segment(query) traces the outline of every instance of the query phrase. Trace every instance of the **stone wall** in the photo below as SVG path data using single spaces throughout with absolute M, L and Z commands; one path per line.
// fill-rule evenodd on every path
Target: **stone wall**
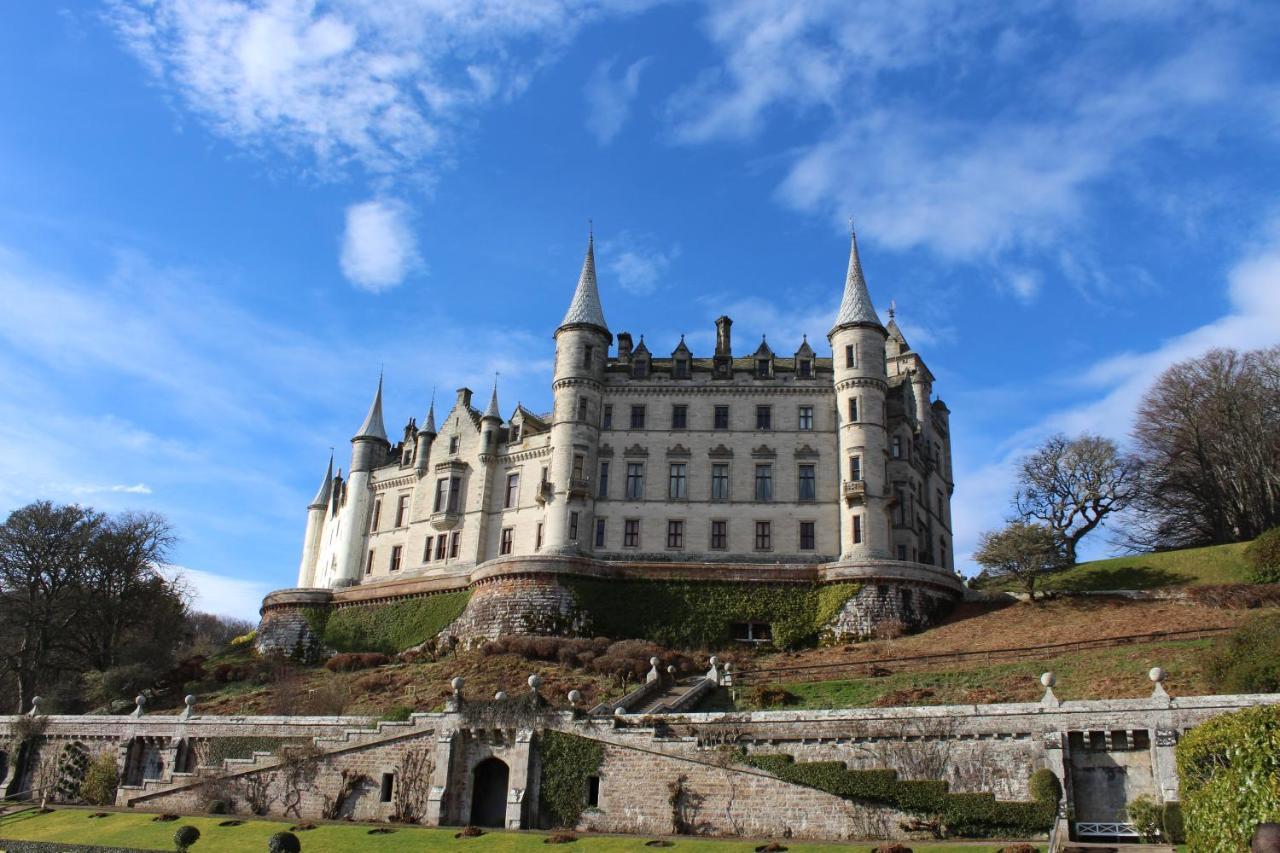
M 574 633 L 574 600 L 570 591 L 558 583 L 553 575 L 519 575 L 486 579 L 475 584 L 465 612 L 443 632 L 464 640 L 489 639 L 515 634 L 541 634 L 558 635 Z
M 928 585 L 899 580 L 884 580 L 865 585 L 858 594 L 850 598 L 827 627 L 835 641 L 872 638 L 880 626 L 898 625 L 905 629 L 916 630 L 929 627 L 954 606 L 955 597 Z

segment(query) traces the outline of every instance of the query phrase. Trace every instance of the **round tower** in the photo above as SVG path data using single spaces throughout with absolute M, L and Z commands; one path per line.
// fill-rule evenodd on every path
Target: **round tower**
M 352 458 L 345 490 L 346 499 L 341 515 L 334 586 L 344 586 L 359 583 L 363 573 L 372 499 L 371 472 L 385 461 L 390 447 L 385 429 L 382 411 L 382 378 L 380 377 L 374 400 L 360 429 L 352 439 Z
M 554 337 L 556 342 L 551 433 L 552 456 L 549 473 L 552 492 L 548 506 L 542 552 L 566 552 L 589 551 L 593 540 L 589 534 L 594 504 L 594 480 L 597 463 L 604 369 L 612 339 L 603 314 L 597 286 L 592 235 L 589 241 L 578 283 L 570 306 Z
M 851 246 L 845 289 L 838 314 L 828 337 L 833 350 L 834 389 L 837 407 L 840 494 L 841 559 L 889 559 L 891 539 L 887 474 L 888 450 L 885 403 L 888 389 L 885 358 L 887 332 L 875 312 L 862 271 L 855 234 L 851 233 Z
M 333 456 L 331 452 L 326 474 L 318 491 L 309 506 L 302 554 L 297 584 L 298 588 L 308 588 L 315 585 L 316 566 L 331 493 L 333 486 Z

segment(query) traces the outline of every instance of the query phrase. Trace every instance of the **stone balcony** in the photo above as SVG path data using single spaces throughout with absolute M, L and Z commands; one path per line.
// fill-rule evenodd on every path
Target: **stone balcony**
M 570 497 L 580 497 L 584 498 L 590 496 L 590 481 L 585 478 L 570 478 L 568 492 Z
M 864 501 L 867 494 L 867 484 L 865 480 L 845 480 L 842 485 L 842 493 L 846 502 L 851 504 Z

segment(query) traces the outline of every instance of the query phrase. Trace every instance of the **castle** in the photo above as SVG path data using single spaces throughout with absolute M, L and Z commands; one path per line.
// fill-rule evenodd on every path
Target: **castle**
M 328 591 L 332 603 L 379 600 L 519 576 L 547 579 L 559 573 L 784 583 L 858 581 L 864 592 L 832 626 L 835 633 L 866 635 L 880 618 L 920 625 L 958 596 L 960 585 L 954 570 L 950 502 L 953 489 L 948 408 L 932 397 L 933 376 L 892 317 L 883 325 L 868 291 L 853 234 L 842 300 L 828 337 L 833 356 L 819 355 L 805 338 L 793 353 L 777 354 L 764 339 L 748 354 L 734 352 L 729 317 L 717 319 L 715 352 L 695 355 L 682 339 L 668 357 L 657 357 L 627 332 L 611 333 L 600 301 L 592 240 L 566 314 L 556 332 L 552 412 L 538 414 L 518 405 L 510 418 L 502 416 L 496 385 L 484 411 L 472 406 L 472 391 L 463 387 L 437 427 L 434 402 L 420 427 L 411 418 L 399 443 L 390 441 L 383 423 L 381 379 L 369 413 L 356 434 L 347 476 L 330 466 L 308 511 L 297 590 Z M 531 625 L 531 615 L 508 601 L 500 613 L 476 614 L 474 596 L 462 632 L 491 636 Z M 570 614 L 574 605 L 555 591 L 538 605 L 527 584 L 520 595 L 528 605 Z M 741 639 L 769 639 L 769 622 L 755 618 L 735 627 Z M 266 606 L 318 602 L 317 597 L 272 595 Z

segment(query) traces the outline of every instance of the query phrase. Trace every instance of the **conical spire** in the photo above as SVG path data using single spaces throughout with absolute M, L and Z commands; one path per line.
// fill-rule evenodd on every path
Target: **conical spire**
M 382 410 L 382 399 L 383 379 L 380 373 L 376 394 L 370 409 L 362 425 L 352 440 L 365 438 L 376 439 L 389 443 L 384 424 Z
M 332 450 L 324 479 L 311 503 L 309 504 L 309 508 L 324 508 L 328 505 L 333 483 L 333 472 L 334 458 Z
M 502 420 L 499 409 L 497 389 L 497 379 L 495 378 L 491 399 L 487 408 L 481 419 L 494 418 L 500 421 Z
M 437 433 L 434 417 L 434 389 L 433 392 L 429 409 L 420 432 L 432 435 L 438 434 Z
M 592 325 L 608 333 L 608 328 L 603 313 L 597 286 L 594 253 L 594 236 L 590 233 L 587 250 L 577 286 L 569 308 L 562 322 L 561 327 L 572 325 Z
M 855 325 L 870 325 L 882 327 L 871 300 L 862 270 L 855 233 L 851 227 L 850 231 L 851 247 L 845 286 L 842 301 L 832 331 L 844 326 Z

